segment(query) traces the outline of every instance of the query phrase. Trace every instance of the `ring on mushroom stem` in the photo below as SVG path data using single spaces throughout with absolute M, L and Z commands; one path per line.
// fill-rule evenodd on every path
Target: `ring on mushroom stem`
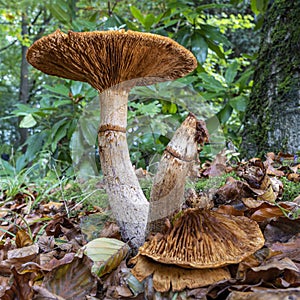
M 101 116 L 99 138 L 100 159 L 111 208 L 121 229 L 123 240 L 130 241 L 134 248 L 138 248 L 144 241 L 149 209 L 149 204 L 141 189 L 130 160 L 126 137 L 128 92 L 135 85 L 147 85 L 159 82 L 177 79 L 184 76 L 196 68 L 197 61 L 191 52 L 169 38 L 153 34 L 121 30 L 121 31 L 70 32 L 66 34 L 58 30 L 53 33 L 38 40 L 27 51 L 27 61 L 36 68 L 47 74 L 88 83 L 100 92 L 100 112 Z

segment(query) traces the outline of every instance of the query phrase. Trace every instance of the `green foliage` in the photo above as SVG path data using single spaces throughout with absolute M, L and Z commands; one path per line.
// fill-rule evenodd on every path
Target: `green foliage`
M 225 184 L 228 177 L 232 177 L 236 179 L 236 180 L 240 180 L 240 179 L 236 174 L 235 172 L 231 172 L 229 173 L 225 173 L 220 176 L 213 177 L 209 178 L 201 178 L 195 183 L 194 187 L 197 192 L 208 191 L 209 189 L 216 188 L 216 189 L 224 185 Z
M 82 110 L 82 106 L 86 103 L 85 99 L 95 96 L 96 92 L 90 87 L 79 82 L 69 82 L 65 81 L 64 84 L 58 84 L 54 87 L 46 85 L 44 86 L 45 90 L 40 96 L 39 104 L 34 107 L 30 105 L 20 104 L 16 104 L 16 109 L 12 111 L 12 115 L 22 118 L 19 126 L 25 128 L 30 128 L 32 132 L 25 144 L 27 149 L 23 157 L 25 164 L 40 159 L 44 152 L 50 152 L 53 158 L 66 164 L 61 168 L 65 168 L 72 163 L 69 146 L 71 138 L 77 125 L 77 121 Z
M 294 182 L 289 180 L 285 177 L 281 177 L 280 180 L 282 181 L 284 189 L 283 191 L 283 195 L 282 200 L 285 201 L 293 201 L 300 193 L 300 183 L 298 182 Z
M 189 111 L 196 112 L 197 116 L 205 119 L 210 127 L 214 127 L 218 118 L 227 139 L 234 141 L 238 145 L 240 141 L 239 134 L 241 125 L 247 105 L 251 82 L 252 71 L 249 66 L 254 56 L 240 53 L 235 54 L 235 36 L 245 36 L 239 33 L 250 32 L 255 26 L 252 15 L 240 13 L 241 9 L 219 1 L 208 4 L 204 1 L 169 0 L 165 1 L 157 0 L 149 2 L 133 0 L 129 1 L 69 0 L 53 0 L 43 3 L 34 0 L 20 1 L 14 6 L 15 1 L 2 0 L 5 9 L 0 7 L 0 22 L 4 23 L 0 30 L 0 48 L 10 46 L 1 53 L 1 62 L 0 75 L 3 79 L 0 84 L 0 105 L 5 108 L 0 114 L 0 118 L 4 116 L 0 132 L 1 141 L 14 146 L 15 150 L 25 146 L 26 152 L 18 154 L 18 173 L 29 164 L 37 164 L 45 166 L 42 172 L 46 175 L 54 165 L 59 172 L 59 176 L 72 173 L 72 164 L 79 164 L 86 148 L 91 152 L 86 154 L 95 159 L 97 123 L 89 122 L 97 114 L 97 110 L 93 111 L 93 116 L 86 115 L 86 120 L 80 117 L 90 101 L 96 96 L 96 92 L 85 84 L 60 79 L 42 74 L 37 70 L 29 68 L 30 95 L 27 103 L 18 103 L 18 93 L 21 58 L 21 46 L 27 46 L 40 37 L 60 28 L 65 32 L 69 30 L 82 31 L 117 29 L 122 28 L 156 33 L 170 37 L 192 51 L 199 62 L 198 68 L 190 75 L 177 82 L 184 85 L 173 94 L 167 84 L 157 87 L 135 88 L 135 98 L 130 100 L 128 118 L 129 133 L 128 138 L 132 162 L 137 167 L 147 168 L 154 171 L 157 162 L 166 145 Z M 27 130 L 28 137 L 24 145 L 18 144 L 20 129 Z M 261 0 L 251 3 L 253 10 L 262 11 Z M 22 14 L 25 19 L 28 33 L 22 33 Z M 99 165 L 87 168 L 87 173 L 99 171 Z M 188 99 L 190 94 L 185 95 L 186 86 L 190 87 L 193 95 L 192 100 Z M 15 118 L 6 118 L 9 114 Z

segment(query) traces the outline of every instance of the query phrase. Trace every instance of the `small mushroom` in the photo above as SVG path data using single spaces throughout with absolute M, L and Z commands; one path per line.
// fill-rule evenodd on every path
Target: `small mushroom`
M 181 216 L 176 220 L 168 233 L 164 235 L 158 234 L 151 240 L 139 248 L 139 254 L 149 257 L 154 260 L 166 264 L 172 264 L 186 268 L 196 268 L 201 269 L 222 267 L 230 264 L 234 264 L 238 263 L 261 248 L 264 244 L 264 239 L 261 230 L 256 222 L 246 217 L 240 216 L 231 216 L 225 215 L 209 210 L 196 208 L 183 211 Z
M 38 69 L 47 74 L 80 81 L 87 82 L 100 92 L 100 109 L 99 146 L 100 160 L 111 208 L 121 229 L 123 240 L 130 241 L 134 249 L 144 243 L 149 208 L 149 204 L 141 189 L 130 160 L 126 137 L 128 92 L 135 85 L 145 85 L 168 80 L 173 80 L 184 76 L 196 68 L 197 62 L 194 56 L 186 49 L 169 38 L 153 34 L 129 31 L 81 32 L 70 32 L 66 34 L 58 30 L 53 33 L 38 40 L 28 49 L 27 56 L 28 62 Z

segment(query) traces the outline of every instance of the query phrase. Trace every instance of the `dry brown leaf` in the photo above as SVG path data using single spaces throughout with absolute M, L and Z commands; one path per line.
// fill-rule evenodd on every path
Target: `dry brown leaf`
M 90 269 L 90 262 L 86 257 L 80 258 L 75 257 L 72 262 L 62 265 L 61 265 L 53 270 L 44 277 L 43 284 L 42 286 L 52 293 L 53 293 L 67 300 L 82 300 L 87 295 L 92 293 L 96 286 L 96 279 L 92 275 Z
M 230 177 L 228 177 L 225 184 L 217 190 L 214 196 L 214 200 L 215 204 L 219 205 L 222 204 L 236 204 L 241 203 L 242 199 L 254 196 L 254 194 L 248 184 L 239 180 L 235 180 L 234 178 Z
M 274 251 L 280 252 L 282 253 L 277 256 L 279 260 L 280 259 L 284 257 L 288 257 L 295 262 L 296 262 L 300 263 L 300 237 L 299 235 L 285 243 L 283 243 L 277 242 L 270 245 L 270 249 Z
M 264 235 L 266 240 L 266 244 L 269 246 L 276 242 L 280 242 L 284 243 L 291 239 L 291 238 L 295 237 L 299 234 L 300 230 L 300 219 L 294 220 L 289 219 L 280 217 L 274 220 L 271 220 L 266 226 L 264 230 Z
M 18 230 L 17 234 L 16 235 L 16 239 L 15 241 L 18 248 L 23 248 L 21 247 L 29 246 L 33 244 L 33 242 L 31 238 L 27 232 L 23 230 Z
M 225 299 L 228 300 L 300 300 L 300 289 L 280 289 L 274 290 L 264 288 L 266 289 L 251 289 L 255 291 L 251 292 L 246 292 L 234 291 Z
M 277 205 L 270 203 L 266 202 L 262 202 L 260 206 L 257 207 L 252 210 L 253 212 L 251 215 L 251 219 L 255 220 L 255 221 L 259 222 L 263 221 L 267 219 L 285 216 L 284 211 L 288 214 L 288 212 L 293 210 L 297 205 L 295 203 L 291 202 L 278 202 Z

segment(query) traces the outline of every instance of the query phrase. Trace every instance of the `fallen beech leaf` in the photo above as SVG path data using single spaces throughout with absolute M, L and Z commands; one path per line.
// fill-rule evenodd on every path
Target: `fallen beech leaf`
M 263 191 L 265 192 L 261 195 L 258 195 L 257 200 L 259 200 L 271 202 L 275 202 L 275 201 L 277 197 L 277 195 L 275 194 L 271 184 L 270 184 L 266 190 Z
M 19 262 L 23 261 L 25 262 L 31 260 L 35 257 L 36 257 L 39 251 L 39 249 L 38 245 L 34 244 L 33 245 L 21 248 L 10 250 L 8 251 L 7 256 L 10 261 L 14 259 L 18 260 Z
M 236 209 L 236 208 L 231 205 L 221 205 L 215 210 L 219 213 L 228 215 L 239 216 L 244 216 L 244 213 L 245 209 L 241 210 Z
M 254 194 L 247 183 L 244 182 L 239 180 L 235 180 L 234 178 L 230 177 L 228 177 L 225 184 L 217 190 L 214 196 L 214 201 L 217 205 L 229 203 L 232 204 L 236 204 L 241 202 L 242 198 L 252 197 Z
M 72 262 L 75 256 L 75 253 L 66 253 L 64 257 L 60 259 L 55 259 L 57 258 L 53 257 L 53 252 L 52 255 L 51 260 L 47 261 L 47 263 L 43 264 L 41 264 L 41 267 L 43 270 L 50 271 L 62 265 L 64 265 Z
M 99 237 L 112 238 L 118 239 L 120 240 L 121 238 L 120 229 L 118 225 L 116 223 L 112 222 L 106 222 L 104 226 L 104 227 L 99 234 Z
M 298 236 L 285 243 L 279 243 L 279 242 L 271 244 L 270 247 L 271 250 L 281 252 L 282 254 L 277 256 L 279 260 L 280 259 L 284 257 L 288 257 L 292 260 L 298 262 L 300 262 L 300 237 Z
M 263 201 L 257 200 L 253 198 L 243 198 L 242 201 L 244 205 L 248 208 L 252 209 L 253 208 L 257 208 L 263 204 L 265 202 Z
M 63 298 L 67 300 L 80 300 L 84 299 L 86 295 L 90 294 L 96 286 L 96 280 L 91 274 L 89 265 L 90 263 L 86 257 L 80 258 L 75 257 L 72 262 L 64 265 L 62 265 L 50 272 L 45 275 L 42 286 L 50 292 Z
M 298 173 L 291 173 L 287 175 L 288 180 L 290 180 L 290 181 L 299 183 L 300 181 L 300 174 Z
M 268 263 L 265 265 L 260 266 L 251 268 L 254 272 L 265 271 L 272 269 L 284 270 L 287 269 L 292 270 L 297 272 L 299 271 L 297 266 L 292 262 L 292 260 L 286 257 L 281 260 L 278 260 Z
M 13 278 L 14 280 L 12 287 L 11 287 L 14 292 L 14 295 L 17 296 L 17 299 L 22 300 L 29 300 L 33 298 L 34 292 L 31 287 L 32 283 L 33 280 L 36 275 L 33 273 L 19 274 L 15 268 L 16 267 L 12 267 Z
M 206 168 L 206 170 L 202 173 L 204 176 L 213 177 L 220 176 L 225 173 L 226 167 L 226 163 L 227 159 L 226 154 L 226 149 L 222 149 L 216 156 L 215 159 L 211 162 L 210 166 Z
M 275 256 L 270 262 L 268 262 L 264 265 L 262 265 L 257 267 L 253 267 L 248 270 L 245 276 L 243 281 L 250 284 L 262 282 L 267 282 L 272 284 L 276 284 L 275 283 L 278 277 L 283 277 L 285 273 L 286 270 L 290 270 L 292 271 L 299 272 L 298 267 L 288 258 L 284 258 L 280 260 L 275 260 Z
M 264 220 L 276 217 L 281 217 L 285 216 L 297 206 L 295 203 L 291 202 L 278 202 L 276 205 L 268 202 L 263 202 L 261 205 L 253 209 L 254 211 L 251 215 L 251 219 L 252 219 L 258 222 L 264 221 Z
M 47 299 L 60 300 L 65 300 L 65 298 L 63 298 L 48 291 L 47 289 L 37 285 L 36 285 L 31 288 L 37 293 L 35 296 L 34 300 L 43 300 Z
M 125 243 L 119 240 L 111 238 L 101 238 L 93 240 L 84 246 L 84 252 L 94 263 L 92 269 L 93 273 L 100 277 L 110 272 L 114 269 L 118 267 L 118 266 L 125 257 L 129 250 L 129 246 Z
M 49 222 L 45 229 L 46 232 L 48 236 L 51 236 L 58 237 L 63 234 L 63 233 L 62 229 L 65 228 L 69 229 L 74 228 L 74 226 L 70 220 L 64 216 L 59 216 L 59 215 Z
M 42 210 L 43 208 L 44 212 L 52 212 L 56 213 L 62 210 L 63 208 L 63 203 L 59 202 L 55 202 L 51 201 L 47 203 L 42 205 Z
M 256 290 L 252 288 L 253 292 L 246 292 L 234 291 L 225 299 L 228 300 L 300 300 L 300 289 L 294 288 L 296 289 L 279 289 L 275 290 L 269 289 L 264 289 Z
M 21 248 L 27 246 L 34 244 L 33 243 L 29 235 L 26 231 L 22 230 L 18 230 L 17 234 L 16 235 L 16 244 L 18 248 Z
M 282 243 L 286 242 L 300 233 L 300 219 L 295 220 L 291 220 L 286 218 L 280 217 L 275 220 L 271 220 L 267 225 L 264 230 L 264 234 L 266 241 L 266 245 L 270 246 L 271 245 L 275 242 L 282 242 Z

